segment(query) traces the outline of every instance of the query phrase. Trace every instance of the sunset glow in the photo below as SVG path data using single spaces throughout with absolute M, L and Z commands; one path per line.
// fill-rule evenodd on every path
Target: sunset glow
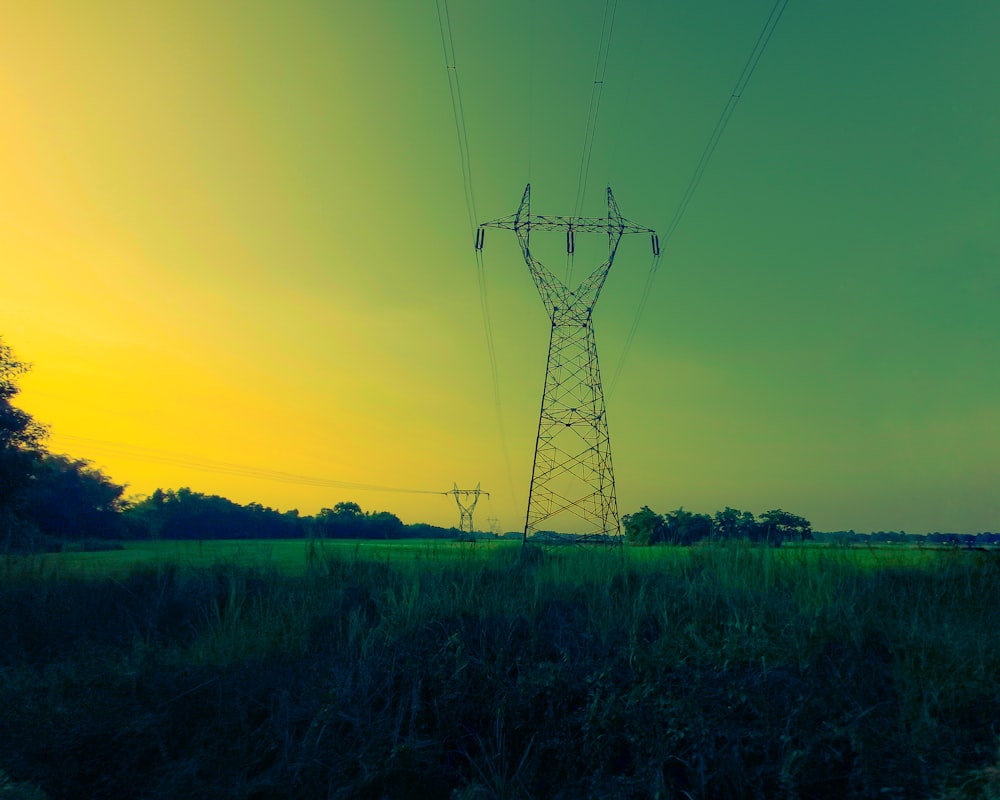
M 490 230 L 484 252 L 489 312 L 496 344 L 500 414 L 494 397 L 448 80 L 435 6 L 423 3 L 131 3 L 20 3 L 6 10 L 0 45 L 0 337 L 32 365 L 17 403 L 51 428 L 50 449 L 90 460 L 135 494 L 179 486 L 310 515 L 345 499 L 397 513 L 405 522 L 458 523 L 452 497 L 340 487 L 339 483 L 446 492 L 455 482 L 491 491 L 477 511 L 477 527 L 523 528 L 549 325 L 512 235 Z M 961 1 L 948 7 L 920 2 L 791 6 L 782 20 L 665 254 L 634 344 L 608 406 L 620 509 L 786 509 L 809 518 L 817 530 L 983 531 L 1000 529 L 1000 314 L 1000 150 L 1000 120 L 994 102 L 1000 5 Z M 512 213 L 528 181 L 537 213 L 572 214 L 604 5 L 454 4 L 451 16 L 479 222 Z M 626 216 L 663 231 L 670 220 L 772 3 L 621 4 L 581 213 L 602 215 L 603 187 L 610 182 Z M 623 242 L 595 318 L 603 374 L 614 372 L 649 269 L 648 242 Z M 327 480 L 323 487 L 276 477 L 278 473 Z

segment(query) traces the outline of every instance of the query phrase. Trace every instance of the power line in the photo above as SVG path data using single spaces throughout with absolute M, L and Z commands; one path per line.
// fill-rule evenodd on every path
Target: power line
M 465 201 L 471 235 L 475 237 L 478 226 L 473 185 L 469 141 L 459 80 L 453 37 L 447 0 L 435 0 L 446 70 L 449 78 L 449 87 L 458 143 Z M 503 420 L 496 350 L 489 308 L 486 276 L 481 251 L 476 249 L 476 268 L 487 353 L 493 391 L 496 419 L 512 500 L 515 495 L 509 452 Z
M 592 155 L 604 84 L 606 77 L 611 43 L 618 0 L 606 0 L 601 36 L 598 48 L 582 153 L 574 211 L 574 216 L 579 216 L 582 212 L 582 206 L 585 195 L 590 163 Z
M 684 214 L 724 131 L 760 59 L 789 0 L 776 0 L 736 83 L 702 153 L 689 183 L 674 215 L 664 232 L 664 245 L 669 240 Z
M 472 183 L 471 162 L 468 144 L 468 137 L 462 100 L 447 0 L 436 0 L 436 5 L 446 69 L 449 79 L 449 87 L 458 142 L 464 193 L 468 216 L 470 231 L 475 231 L 478 218 L 476 211 Z
M 528 90 L 528 118 L 526 127 L 528 156 L 527 165 L 527 180 L 530 184 L 532 177 L 532 166 L 534 131 L 534 108 L 535 100 L 534 77 L 535 23 L 534 0 L 528 0 L 529 7 L 528 12 L 529 23 L 528 70 L 527 82 Z
M 671 220 L 665 229 L 662 239 L 662 248 L 666 247 L 684 215 L 734 111 L 746 88 L 788 4 L 788 0 L 776 0 L 745 63 L 742 71 L 711 134 Z M 623 349 L 610 383 L 609 396 L 613 393 L 630 350 L 649 297 L 661 260 L 657 255 L 652 263 Z
M 243 465 L 174 452 L 79 436 L 61 434 L 51 437 L 57 440 L 83 445 L 90 452 L 134 461 L 164 464 L 197 471 L 253 478 L 261 480 L 307 486 L 365 491 L 420 494 L 448 494 L 440 491 L 395 487 L 338 480 Z
M 649 29 L 649 20 L 651 5 L 651 0 L 646 0 L 643 12 L 638 41 L 635 47 L 630 49 L 630 67 L 627 79 L 624 84 L 624 95 L 621 104 L 622 111 L 620 117 L 627 119 L 632 105 L 633 94 L 633 88 L 635 84 L 635 77 L 643 58 L 644 47 Z M 612 182 L 612 169 L 617 159 L 617 153 L 620 147 L 622 126 L 620 122 L 612 125 L 607 151 L 608 155 L 608 177 L 606 182 L 609 186 Z
M 586 125 L 573 216 L 580 216 L 585 196 L 596 133 L 600 107 L 607 70 L 615 17 L 617 9 L 617 0 L 606 0 L 600 40 L 598 47 L 593 81 Z M 567 253 L 566 282 L 571 283 L 574 259 L 571 253 Z
M 504 421 L 503 417 L 496 356 L 487 293 L 487 281 L 482 250 L 476 250 L 477 274 L 480 291 L 481 310 L 487 332 L 487 347 L 491 370 L 496 418 L 506 470 L 510 494 L 512 501 L 516 497 L 513 479 L 513 475 Z

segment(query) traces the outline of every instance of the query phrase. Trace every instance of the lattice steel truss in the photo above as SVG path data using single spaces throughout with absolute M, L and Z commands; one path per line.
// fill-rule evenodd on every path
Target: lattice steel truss
M 634 224 L 621 216 L 610 186 L 607 190 L 608 217 L 595 218 L 531 215 L 529 183 L 516 213 L 479 225 L 475 248 L 482 250 L 485 227 L 515 231 L 526 263 L 552 324 L 525 526 L 526 538 L 569 518 L 574 528 L 568 532 L 603 538 L 621 536 L 607 418 L 592 319 L 593 311 L 614 260 L 621 237 L 625 234 L 650 233 L 654 254 L 658 255 L 659 245 L 655 230 Z M 530 253 L 530 235 L 532 231 L 566 231 L 567 252 L 573 254 L 575 233 L 602 233 L 608 236 L 608 258 L 572 291 Z
M 480 490 L 481 483 L 477 483 L 476 489 L 459 489 L 456 482 L 453 490 L 444 493 L 453 495 L 460 511 L 460 522 L 459 531 L 463 532 L 474 533 L 473 520 L 473 514 L 480 496 L 484 494 L 488 497 L 490 493 Z M 462 497 L 466 499 L 466 504 L 459 498 Z M 471 496 L 471 502 L 468 500 Z

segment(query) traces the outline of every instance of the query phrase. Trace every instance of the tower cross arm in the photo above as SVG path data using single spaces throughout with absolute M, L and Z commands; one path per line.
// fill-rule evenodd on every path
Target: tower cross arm
M 479 496 L 484 495 L 490 498 L 490 492 L 480 489 L 480 484 L 477 484 L 476 489 L 459 489 L 456 482 L 453 489 L 442 492 L 441 494 L 454 496 L 457 502 L 458 496 L 467 497 L 474 496 L 477 500 Z
M 570 230 L 581 233 L 630 234 L 646 233 L 655 234 L 654 229 L 639 225 L 628 220 L 603 217 L 582 217 L 539 215 L 521 216 L 513 214 L 480 224 L 481 228 L 494 228 L 510 230 L 529 229 L 545 231 Z
M 622 235 L 642 233 L 651 235 L 654 255 L 659 255 L 658 237 L 654 229 L 634 223 L 622 216 L 610 186 L 607 190 L 608 214 L 604 217 L 559 216 L 530 214 L 530 183 L 525 188 L 520 205 L 515 213 L 480 224 L 476 236 L 476 250 L 482 250 L 486 227 L 512 230 L 516 232 L 527 255 L 527 243 L 532 229 L 543 231 L 567 231 L 568 251 L 572 252 L 572 236 L 576 233 L 604 233 L 616 244 Z

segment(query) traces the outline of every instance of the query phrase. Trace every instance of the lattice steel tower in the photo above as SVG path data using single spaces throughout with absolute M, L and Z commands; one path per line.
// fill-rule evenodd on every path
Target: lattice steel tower
M 490 493 L 480 490 L 481 483 L 477 483 L 476 488 L 472 490 L 466 489 L 459 489 L 455 482 L 454 489 L 444 493 L 453 495 L 460 511 L 460 522 L 459 531 L 463 532 L 474 533 L 473 520 L 473 514 L 479 499 L 480 495 L 484 494 L 488 497 Z M 466 504 L 459 498 L 462 497 L 466 499 Z M 467 499 L 471 497 L 471 503 Z
M 485 227 L 513 230 L 518 238 L 523 256 L 552 324 L 525 526 L 525 537 L 546 529 L 560 516 L 570 516 L 576 529 L 571 532 L 600 537 L 621 536 L 604 396 L 601 381 L 592 316 L 594 308 L 614 260 L 620 240 L 623 234 L 650 233 L 654 254 L 660 254 L 655 230 L 634 224 L 621 216 L 610 186 L 607 190 L 608 216 L 596 218 L 531 215 L 529 183 L 516 213 L 479 225 L 475 248 L 482 250 Z M 608 258 L 572 291 L 530 253 L 530 235 L 533 231 L 565 231 L 568 254 L 573 255 L 575 233 L 602 233 L 608 236 Z

